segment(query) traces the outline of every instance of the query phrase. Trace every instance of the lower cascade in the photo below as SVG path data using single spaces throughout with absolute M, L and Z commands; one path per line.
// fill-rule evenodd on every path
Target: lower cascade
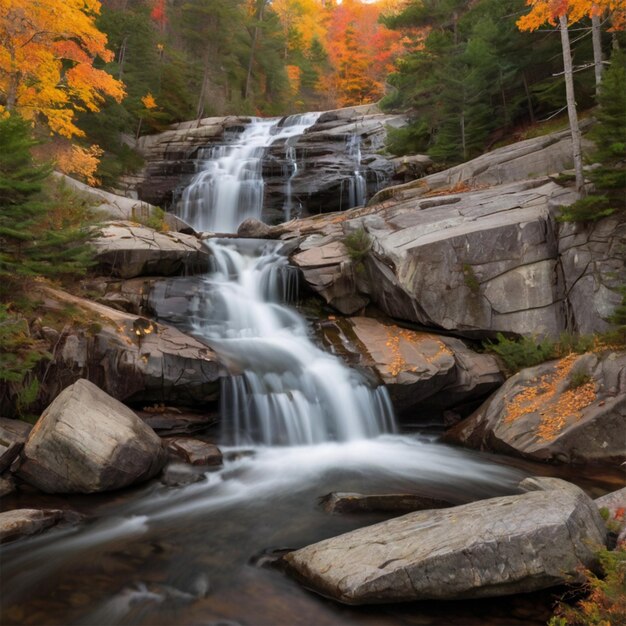
M 246 245 L 230 243 L 226 240 L 209 242 L 216 271 L 206 278 L 208 297 L 199 299 L 194 327 L 196 334 L 204 338 L 218 353 L 234 374 L 224 381 L 222 388 L 222 417 L 225 441 L 232 444 L 299 445 L 373 437 L 394 430 L 393 411 L 385 388 L 370 389 L 358 374 L 346 367 L 335 357 L 324 352 L 312 342 L 305 320 L 294 310 L 281 303 L 295 292 L 295 277 L 281 251 L 282 243 L 248 241 Z

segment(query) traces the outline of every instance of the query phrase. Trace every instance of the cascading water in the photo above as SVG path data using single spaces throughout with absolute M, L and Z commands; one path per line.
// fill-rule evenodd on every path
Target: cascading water
M 370 389 L 357 374 L 344 366 L 339 360 L 316 347 L 310 339 L 305 321 L 297 312 L 281 304 L 294 288 L 286 257 L 279 252 L 282 244 L 271 242 L 242 249 L 225 242 L 210 242 L 216 270 L 208 279 L 208 297 L 200 299 L 196 310 L 195 333 L 202 336 L 216 351 L 235 374 L 224 381 L 222 389 L 222 417 L 226 442 L 241 445 L 250 443 L 300 445 L 373 437 L 393 430 L 393 412 L 384 388 Z
M 202 150 L 200 154 L 200 171 L 184 190 L 177 210 L 180 217 L 198 230 L 222 233 L 235 232 L 239 224 L 247 218 L 260 219 L 263 206 L 264 184 L 262 174 L 262 161 L 267 149 L 271 144 L 300 135 L 318 120 L 319 112 L 288 116 L 281 122 L 281 118 L 265 119 L 253 119 L 243 132 L 223 144 Z
M 225 439 L 233 444 L 299 445 L 373 437 L 393 430 L 393 412 L 385 388 L 371 390 L 360 377 L 335 358 L 316 347 L 309 337 L 305 321 L 297 312 L 280 304 L 279 285 L 287 285 L 288 264 L 279 244 L 267 243 L 260 248 L 244 250 L 231 243 L 213 241 L 209 243 L 216 271 L 206 279 L 209 298 L 199 299 L 193 331 L 211 345 L 233 373 L 222 385 L 222 418 L 225 425 Z M 199 230 L 234 232 L 242 220 L 248 217 L 260 217 L 263 198 L 263 184 L 260 164 L 265 147 L 285 139 L 287 154 L 294 147 L 288 143 L 317 121 L 318 113 L 288 117 L 280 127 L 278 121 L 254 121 L 228 150 L 216 148 L 204 171 L 195 178 L 183 194 L 183 218 Z
M 357 134 L 353 134 L 348 138 L 347 145 L 347 153 L 354 161 L 355 167 L 353 176 L 347 180 L 348 190 L 348 201 L 349 205 L 347 208 L 364 205 L 367 198 L 367 182 L 361 170 L 361 155 L 360 136 Z

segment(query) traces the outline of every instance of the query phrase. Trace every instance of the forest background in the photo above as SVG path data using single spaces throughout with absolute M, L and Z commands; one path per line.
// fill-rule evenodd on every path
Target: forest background
M 624 0 L 271 0 L 69 0 L 61 4 L 54 0 L 0 0 L 0 104 L 37 123 L 40 138 L 46 139 L 39 156 L 53 159 L 61 170 L 111 188 L 121 176 L 141 168 L 141 158 L 132 145 L 138 136 L 162 130 L 171 123 L 216 115 L 278 115 L 382 101 L 384 109 L 406 111 L 412 121 L 408 127 L 392 133 L 388 148 L 393 153 L 428 152 L 441 166 L 464 161 L 537 124 L 560 118 L 567 107 L 559 31 L 550 15 L 562 10 L 570 13 L 577 109 L 584 111 L 596 104 L 591 21 L 596 6 L 605 61 L 623 40 Z M 538 13 L 532 32 L 521 32 L 518 21 L 530 11 Z

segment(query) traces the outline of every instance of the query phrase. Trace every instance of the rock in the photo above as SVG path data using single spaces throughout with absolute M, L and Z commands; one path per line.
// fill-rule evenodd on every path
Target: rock
M 359 170 L 365 182 L 368 196 L 372 195 L 393 175 L 394 165 L 378 153 L 384 144 L 388 127 L 404 125 L 405 115 L 384 115 L 376 105 L 366 105 L 325 112 L 303 136 L 290 138 L 288 147 L 293 151 L 298 164 L 297 171 L 293 172 L 293 162 L 287 156 L 286 141 L 276 141 L 266 151 L 261 163 L 264 179 L 264 220 L 272 224 L 284 216 L 286 182 L 290 178 L 291 200 L 296 210 L 308 214 L 348 208 L 354 186 L 355 170 Z M 173 125 L 165 132 L 140 139 L 138 147 L 147 161 L 140 175 L 126 178 L 131 193 L 136 192 L 141 199 L 163 207 L 176 205 L 180 192 L 198 170 L 198 162 L 203 160 L 201 149 L 224 143 L 224 135 L 235 130 L 241 130 L 252 120 L 244 117 L 214 117 L 204 119 L 191 127 L 186 123 Z M 361 155 L 359 164 L 357 144 Z
M 565 358 L 522 370 L 510 379 L 482 406 L 464 421 L 451 429 L 445 436 L 448 441 L 474 447 L 514 454 L 535 460 L 586 463 L 622 463 L 626 458 L 626 352 L 607 351 L 601 354 L 589 353 L 580 356 L 573 354 Z
M 161 478 L 161 482 L 168 486 L 183 486 L 202 481 L 205 478 L 203 470 L 201 468 L 184 463 L 168 463 L 164 469 Z
M 48 529 L 61 523 L 75 523 L 81 519 L 81 516 L 71 511 L 48 509 L 18 509 L 0 513 L 0 544 L 5 543 L 40 533 Z
M 223 462 L 222 454 L 220 450 L 216 445 L 205 442 L 201 440 L 188 437 L 177 437 L 173 438 L 168 438 L 164 440 L 168 452 L 173 456 L 181 459 L 186 463 L 196 466 L 221 466 Z
M 138 416 L 151 428 L 162 436 L 179 435 L 183 435 L 205 430 L 218 422 L 218 418 L 217 414 L 195 413 L 188 411 L 179 410 L 174 407 L 145 407 L 144 410 L 137 411 Z
M 7 475 L 0 476 L 0 498 L 12 494 L 16 489 L 16 485 L 14 480 L 10 474 L 5 474 Z
M 159 275 L 163 276 L 186 273 L 203 272 L 208 271 L 210 254 L 199 239 L 194 236 L 181 233 L 161 232 L 130 222 L 111 222 L 104 225 L 100 231 L 100 235 L 92 241 L 95 251 L 95 258 L 101 272 L 124 278 L 149 275 Z
M 239 226 L 237 232 L 237 236 L 243 238 L 256 238 L 261 239 L 270 237 L 272 233 L 272 228 L 259 220 L 252 218 L 246 218 Z
M 491 392 L 500 386 L 505 378 L 494 355 L 477 353 L 467 347 L 461 340 L 403 328 L 388 321 L 364 317 L 351 317 L 323 323 L 324 336 L 336 352 L 342 356 L 353 353 L 357 358 L 348 357 L 349 363 L 372 369 L 380 382 L 385 384 L 398 416 L 414 418 L 417 409 L 424 413 L 442 415 L 444 411 L 453 408 L 466 417 Z
M 472 338 L 493 337 L 498 332 L 557 336 L 565 331 L 591 332 L 608 330 L 607 318 L 619 302 L 618 282 L 626 270 L 623 248 L 626 243 L 626 216 L 611 216 L 590 225 L 558 224 L 555 219 L 560 207 L 576 200 L 571 189 L 561 187 L 548 174 L 565 165 L 567 134 L 561 133 L 498 150 L 465 164 L 400 187 L 385 189 L 366 207 L 282 225 L 281 238 L 298 238 L 301 246 L 292 257 L 308 285 L 338 311 L 350 315 L 371 302 L 388 315 L 426 327 L 444 329 Z M 371 250 L 355 263 L 343 247 L 348 235 L 360 229 L 371 239 Z
M 405 200 L 431 192 L 463 186 L 467 187 L 499 185 L 511 182 L 538 178 L 573 168 L 571 138 L 570 130 L 563 130 L 547 135 L 518 142 L 496 149 L 464 163 L 431 175 L 409 184 L 386 188 L 371 200 L 373 204 L 383 197 L 387 200 L 391 198 L 398 200 Z M 589 151 L 593 145 L 585 139 L 584 144 L 585 150 Z M 583 129 L 589 128 L 590 123 L 584 123 Z
M 400 514 L 420 510 L 446 508 L 454 505 L 450 502 L 414 494 L 375 494 L 367 495 L 356 493 L 333 492 L 321 498 L 320 502 L 327 513 L 350 513 L 373 512 L 394 512 Z
M 561 225 L 559 235 L 559 258 L 563 273 L 568 304 L 568 312 L 571 326 L 583 334 L 603 333 L 611 328 L 610 324 L 606 321 L 621 301 L 620 288 L 626 275 L 626 215 L 620 214 L 587 224 L 565 223 Z
M 617 531 L 620 536 L 626 532 L 626 487 L 612 492 L 601 497 L 594 499 L 599 510 L 606 509 L 608 516 L 606 521 L 610 528 Z M 624 540 L 618 538 L 618 542 Z
M 605 542 L 606 530 L 595 505 L 578 487 L 557 479 L 540 478 L 523 480 L 520 487 L 532 490 L 523 494 L 490 499 L 442 510 L 416 512 L 323 541 L 293 552 L 284 557 L 288 570 L 307 586 L 321 594 L 348 604 L 362 604 L 405 601 L 479 598 L 528 592 L 581 579 L 580 566 L 593 567 L 597 564 L 594 551 Z
M 56 290 L 46 289 L 42 294 L 44 308 L 51 311 L 62 311 L 70 304 L 81 312 L 77 317 L 79 321 L 74 328 L 64 329 L 63 337 L 55 349 L 44 387 L 49 402 L 64 388 L 80 378 L 88 378 L 113 397 L 129 403 L 160 404 L 166 399 L 169 405 L 200 406 L 206 411 L 206 404 L 216 401 L 219 391 L 219 379 L 223 372 L 216 355 L 208 346 L 172 327 L 129 314 Z
M 147 480 L 155 475 L 165 463 L 166 455 L 158 436 L 129 409 L 87 380 L 81 379 L 63 391 L 45 411 L 30 434 L 22 454 L 22 461 L 17 471 L 19 477 L 43 491 L 50 493 L 91 493 L 116 489 Z
M 9 468 L 22 449 L 32 428 L 31 424 L 15 419 L 0 418 L 0 474 Z

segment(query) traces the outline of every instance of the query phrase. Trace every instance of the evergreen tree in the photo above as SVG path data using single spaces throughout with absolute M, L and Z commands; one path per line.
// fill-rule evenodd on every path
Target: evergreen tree
M 81 273 L 87 266 L 90 253 L 84 243 L 88 233 L 63 218 L 52 220 L 52 207 L 42 194 L 42 185 L 51 173 L 50 165 L 35 165 L 30 151 L 35 143 L 31 138 L 29 125 L 18 116 L 14 114 L 0 119 L 0 294 L 4 297 L 13 295 L 24 286 L 24 279 L 40 275 L 58 277 L 65 274 Z
M 586 173 L 587 177 L 593 184 L 595 191 L 571 205 L 562 209 L 560 220 L 565 221 L 595 221 L 601 218 L 626 209 L 626 58 L 622 50 L 616 49 L 613 53 L 610 66 L 604 73 L 599 90 L 598 102 L 599 106 L 596 112 L 597 121 L 589 135 L 594 141 L 596 149 L 591 159 L 599 165 Z

